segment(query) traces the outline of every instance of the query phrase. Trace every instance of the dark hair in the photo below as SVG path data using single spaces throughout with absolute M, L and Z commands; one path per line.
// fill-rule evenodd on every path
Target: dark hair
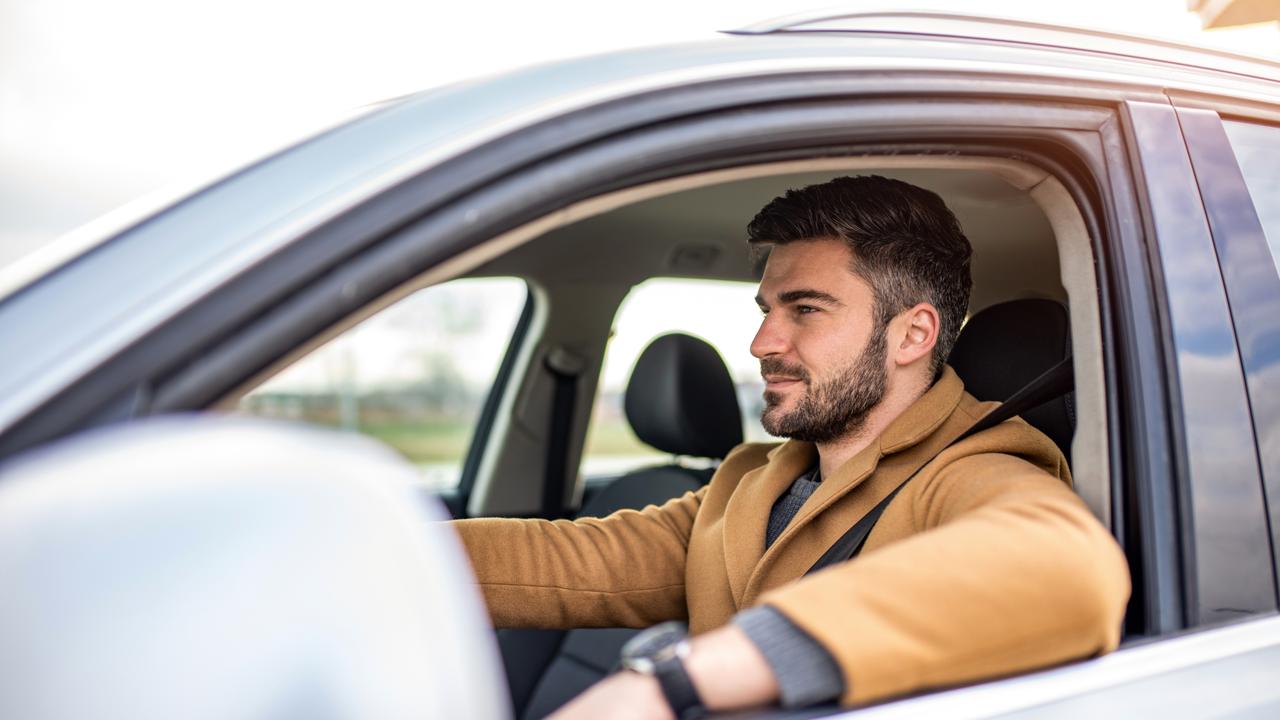
M 954 215 L 937 194 L 911 184 L 878 176 L 841 177 L 785 193 L 765 206 L 748 225 L 749 242 L 758 247 L 788 244 L 793 241 L 829 237 L 843 238 L 853 252 L 852 271 L 871 286 L 875 299 L 874 318 L 882 330 L 895 315 L 921 302 L 929 302 L 939 311 L 940 327 L 930 367 L 935 380 L 955 343 L 966 313 L 972 284 L 970 272 L 971 247 Z

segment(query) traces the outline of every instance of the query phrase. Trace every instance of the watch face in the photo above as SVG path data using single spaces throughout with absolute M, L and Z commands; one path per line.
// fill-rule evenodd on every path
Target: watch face
M 687 638 L 687 627 L 681 622 L 666 622 L 644 630 L 627 642 L 622 649 L 621 653 L 623 665 L 629 669 L 647 674 L 652 674 L 654 661 L 664 654 L 663 651 L 672 649 L 683 640 Z

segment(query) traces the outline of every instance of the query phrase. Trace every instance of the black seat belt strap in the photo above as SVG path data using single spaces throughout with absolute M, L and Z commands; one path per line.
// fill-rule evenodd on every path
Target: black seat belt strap
M 957 442 L 984 430 L 988 429 L 1071 391 L 1074 381 L 1073 376 L 1072 357 L 1068 356 L 1052 367 L 987 414 L 953 442 Z
M 880 516 L 894 498 L 905 486 L 907 481 L 904 481 L 835 542 L 815 563 L 805 574 L 810 574 L 827 567 L 853 558 L 858 554 Z
M 953 444 L 1069 392 L 1073 385 L 1072 357 L 1068 356 L 988 413 L 953 441 L 933 455 L 834 543 L 805 574 L 810 574 L 834 564 L 851 559 L 858 554 L 878 519 L 897 494 L 926 466 Z
M 541 516 L 550 519 L 562 517 L 565 509 L 564 496 L 569 485 L 568 458 L 571 429 L 576 402 L 577 387 L 583 364 L 581 359 L 567 350 L 555 348 L 546 355 L 544 365 L 552 377 L 554 384 L 551 408 L 541 508 Z

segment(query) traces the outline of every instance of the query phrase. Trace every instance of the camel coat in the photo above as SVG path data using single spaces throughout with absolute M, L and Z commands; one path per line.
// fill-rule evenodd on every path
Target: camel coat
M 453 523 L 467 548 L 494 624 L 503 628 L 643 627 L 671 619 L 687 620 L 695 635 L 724 625 L 740 610 L 762 604 L 774 607 L 826 648 L 839 664 L 845 680 L 844 704 L 864 703 L 925 688 L 961 684 L 1096 655 L 1115 649 L 1130 588 L 1125 559 L 1118 545 L 1071 490 L 1067 465 L 1053 442 L 1017 418 L 950 446 L 920 472 L 889 505 L 856 559 L 801 577 L 836 540 L 915 470 L 995 405 L 976 401 L 949 367 L 941 379 L 867 447 L 823 481 L 767 553 L 763 542 L 772 503 L 818 458 L 813 444 L 741 444 L 724 460 L 708 486 L 657 506 L 619 512 L 602 519 L 557 520 L 473 519 Z

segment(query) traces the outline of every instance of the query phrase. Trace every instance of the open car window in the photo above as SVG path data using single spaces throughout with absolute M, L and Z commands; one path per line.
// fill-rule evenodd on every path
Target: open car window
M 395 449 L 420 469 L 423 484 L 436 491 L 456 488 L 481 412 L 528 296 L 525 282 L 515 277 L 460 279 L 420 290 L 337 336 L 241 398 L 238 410 L 249 415 L 279 418 L 335 427 L 372 436 Z

